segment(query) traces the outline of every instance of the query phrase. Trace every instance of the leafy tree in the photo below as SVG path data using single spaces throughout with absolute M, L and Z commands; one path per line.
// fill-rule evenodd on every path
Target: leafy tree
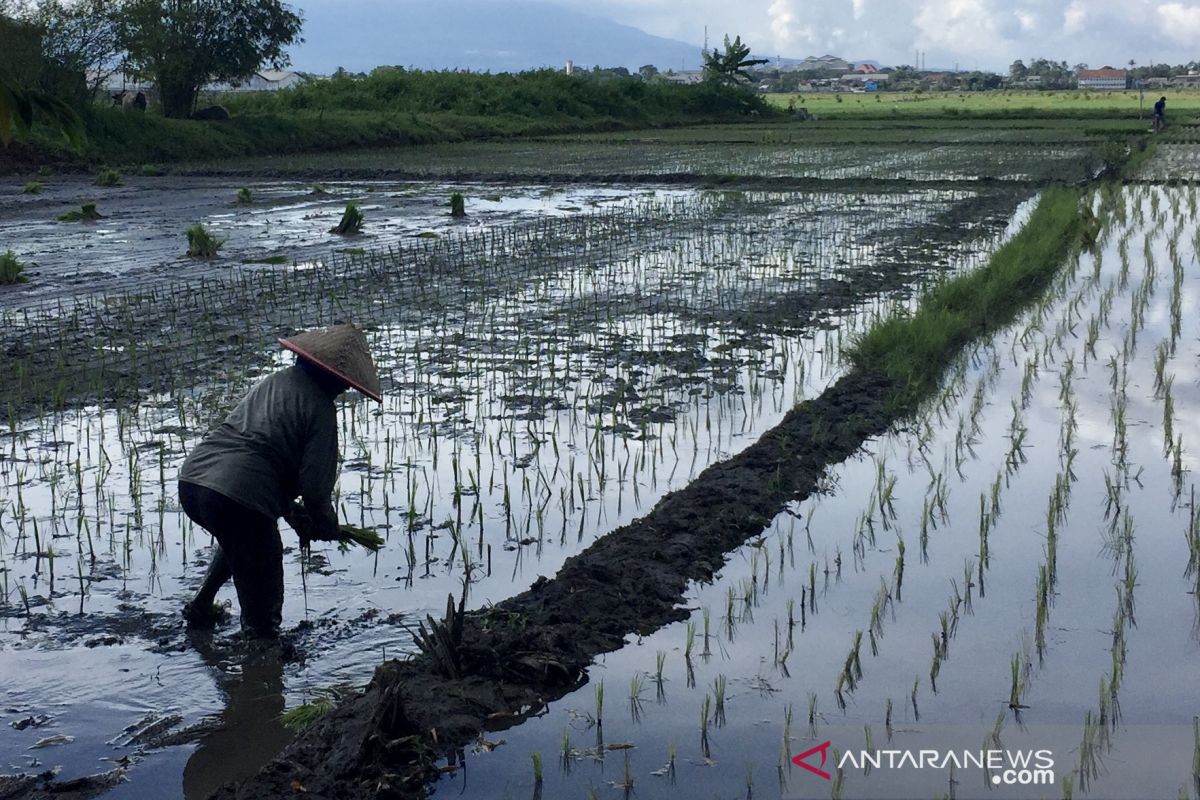
M 1018 59 L 1011 64 L 1009 70 L 1010 79 L 1015 82 L 1022 81 L 1027 77 L 1030 72 L 1022 60 Z
M 710 53 L 704 52 L 704 72 L 707 79 L 726 84 L 736 84 L 739 80 L 752 81 L 751 77 L 745 70 L 752 66 L 768 63 L 767 59 L 749 59 L 750 47 L 742 43 L 739 35 L 732 42 L 726 34 L 724 38 L 724 52 L 716 48 Z
M 121 52 L 117 23 L 121 10 L 121 0 L 44 0 L 31 11 L 29 18 L 42 32 L 42 54 L 46 61 L 55 65 L 63 72 L 85 77 L 88 99 L 93 99 L 97 91 L 118 68 Z
M 638 73 L 642 78 L 644 80 L 650 80 L 659 74 L 657 67 L 652 64 L 648 64 L 640 67 Z
M 147 75 L 155 81 L 164 115 L 170 117 L 186 117 L 194 110 L 200 87 L 209 82 L 238 82 L 250 77 L 265 63 L 279 69 L 287 63 L 285 47 L 299 40 L 302 18 L 281 0 L 127 0 L 119 25 L 120 39 L 128 54 L 128 66 L 138 73 Z

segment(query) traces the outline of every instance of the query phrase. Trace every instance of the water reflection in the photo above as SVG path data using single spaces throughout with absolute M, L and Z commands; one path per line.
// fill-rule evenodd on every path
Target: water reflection
M 188 800 L 204 800 L 225 783 L 249 777 L 283 749 L 293 737 L 281 721 L 284 704 L 283 664 L 289 659 L 289 646 L 285 643 L 251 641 L 232 650 L 215 642 L 211 633 L 194 633 L 189 636 L 192 645 L 215 674 L 219 686 L 226 697 L 226 706 L 221 716 L 221 727 L 205 738 L 187 762 L 183 776 L 184 797 Z

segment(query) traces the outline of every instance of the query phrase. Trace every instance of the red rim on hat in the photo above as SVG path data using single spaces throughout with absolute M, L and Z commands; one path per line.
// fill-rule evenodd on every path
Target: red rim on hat
M 363 332 L 354 325 L 344 324 L 304 332 L 287 339 L 279 337 L 278 342 L 284 348 L 298 354 L 377 402 L 382 402 L 379 378 Z

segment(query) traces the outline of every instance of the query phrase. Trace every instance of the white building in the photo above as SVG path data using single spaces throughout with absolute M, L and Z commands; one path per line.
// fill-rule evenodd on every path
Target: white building
M 1128 71 L 1121 69 L 1115 69 L 1106 67 L 1101 69 L 1082 69 L 1077 72 L 1077 84 L 1079 89 L 1104 90 L 1125 90 L 1128 86 Z
M 275 91 L 296 87 L 305 80 L 304 76 L 297 72 L 285 70 L 261 70 L 242 83 L 238 84 L 210 84 L 204 89 L 214 92 L 240 92 L 263 91 Z

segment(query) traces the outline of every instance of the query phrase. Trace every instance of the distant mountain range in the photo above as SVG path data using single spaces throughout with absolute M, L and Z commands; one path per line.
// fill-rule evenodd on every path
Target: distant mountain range
M 549 67 L 562 68 L 568 59 L 580 68 L 623 66 L 634 72 L 644 64 L 653 64 L 661 70 L 692 70 L 701 67 L 701 46 L 648 34 L 644 31 L 547 3 L 526 0 L 498 3 L 493 0 L 453 0 L 449 3 L 427 0 L 312 0 L 307 5 L 301 0 L 295 3 L 304 11 L 303 43 L 291 49 L 292 69 L 328 75 L 340 67 L 358 73 L 383 64 L 427 69 L 459 69 L 497 72 Z

